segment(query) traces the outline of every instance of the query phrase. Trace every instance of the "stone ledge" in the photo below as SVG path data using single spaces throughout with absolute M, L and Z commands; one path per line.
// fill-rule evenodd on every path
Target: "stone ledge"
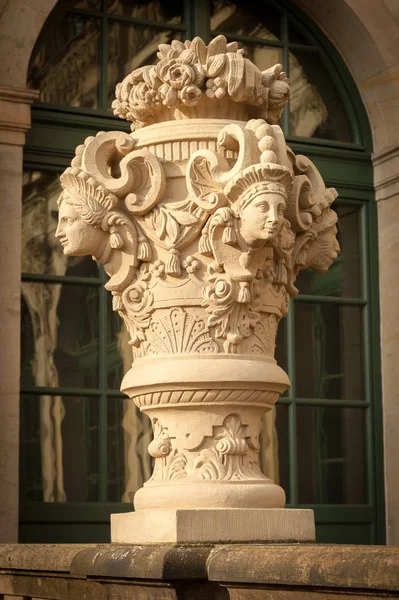
M 34 571 L 49 572 L 60 572 L 69 573 L 73 558 L 84 549 L 98 549 L 102 547 L 109 547 L 109 545 L 67 544 L 69 545 L 57 544 L 0 544 L 0 570 Z
M 109 582 L 122 585 L 126 594 L 132 585 L 136 591 L 139 585 L 146 589 L 156 583 L 177 589 L 178 583 L 189 588 L 191 596 L 173 596 L 173 598 L 196 598 L 194 591 L 208 581 L 213 591 L 228 589 L 231 598 L 269 599 L 308 598 L 318 600 L 328 593 L 332 600 L 335 593 L 345 598 L 399 597 L 399 547 L 371 546 L 296 544 L 268 545 L 264 544 L 194 545 L 60 545 L 0 545 L 0 593 L 20 595 L 33 598 L 38 596 L 38 579 L 49 579 L 49 592 L 43 597 L 70 600 L 67 590 L 71 584 L 84 591 L 86 600 L 99 599 L 100 585 Z M 57 580 L 60 587 L 56 594 Z M 75 583 L 67 584 L 67 580 Z
M 211 581 L 268 585 L 301 586 L 342 589 L 349 588 L 372 590 L 399 591 L 399 547 L 339 545 L 313 545 L 306 545 L 232 545 L 215 548 L 208 559 L 208 577 Z
M 100 548 L 87 548 L 74 556 L 71 563 L 71 575 L 86 575 L 90 577 L 110 577 L 159 580 L 170 579 L 178 580 L 183 579 L 207 579 L 206 562 L 210 553 L 214 546 L 198 545 L 194 546 L 152 545 L 118 545 L 113 544 Z

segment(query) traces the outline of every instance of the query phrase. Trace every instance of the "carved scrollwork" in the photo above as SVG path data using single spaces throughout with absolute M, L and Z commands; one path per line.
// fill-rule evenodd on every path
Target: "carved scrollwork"
M 155 459 L 155 468 L 150 480 L 151 483 L 156 483 L 160 481 L 177 481 L 187 478 L 187 473 L 186 469 L 187 463 L 187 459 L 184 453 L 172 446 L 172 440 L 169 435 L 167 428 L 163 427 L 158 418 L 152 419 L 153 425 L 154 437 L 148 447 L 148 452 Z
M 151 210 L 162 197 L 165 191 L 165 175 L 162 165 L 156 157 L 146 150 L 133 150 L 134 142 L 130 136 L 121 132 L 108 132 L 99 134 L 85 145 L 82 157 L 82 165 L 84 170 L 118 197 L 124 198 L 126 207 L 133 215 L 141 215 Z
M 161 424 L 157 418 L 153 418 L 153 426 L 154 438 L 150 443 L 148 447 L 148 451 L 150 455 L 154 458 L 163 458 L 167 456 L 171 453 L 172 447 L 171 440 L 169 436 L 168 432 Z
M 267 479 L 261 472 L 256 457 L 257 448 L 248 432 L 248 426 L 242 424 L 239 415 L 231 414 L 224 419 L 222 426 L 214 428 L 213 442 L 211 446 L 201 451 L 194 461 L 193 467 L 196 477 L 203 480 L 220 481 L 229 481 L 263 479 Z
M 256 160 L 256 139 L 252 131 L 238 124 L 229 124 L 220 131 L 217 140 L 220 149 L 238 150 L 238 155 L 233 168 L 224 156 L 212 150 L 199 150 L 193 154 L 187 165 L 186 178 L 187 186 L 190 196 L 197 205 L 207 212 L 213 212 L 228 202 L 224 192 L 224 186 L 236 175 Z

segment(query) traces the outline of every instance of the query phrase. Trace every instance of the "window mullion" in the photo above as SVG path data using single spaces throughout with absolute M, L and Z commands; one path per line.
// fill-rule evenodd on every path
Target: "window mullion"
M 288 18 L 285 10 L 282 15 L 281 24 L 281 37 L 283 44 L 282 53 L 283 69 L 289 78 L 290 74 L 289 63 L 288 33 Z M 290 136 L 290 99 L 288 102 L 283 112 L 281 119 L 281 123 L 285 136 Z
M 108 24 L 106 8 L 107 0 L 101 0 L 101 5 L 102 13 L 100 27 L 100 94 L 99 103 L 100 109 L 107 110 L 108 98 Z
M 198 36 L 202 38 L 207 44 L 210 39 L 210 10 L 209 3 L 202 0 L 186 0 L 185 4 L 185 8 L 188 14 L 189 36 L 191 38 Z

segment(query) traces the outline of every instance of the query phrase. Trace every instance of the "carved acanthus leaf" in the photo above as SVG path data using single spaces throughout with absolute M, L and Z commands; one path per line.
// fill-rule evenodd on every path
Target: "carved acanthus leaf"
M 151 315 L 154 309 L 154 301 L 153 294 L 148 287 L 148 282 L 151 276 L 150 270 L 148 264 L 143 263 L 133 284 L 127 287 L 118 300 L 114 300 L 114 304 L 125 322 L 131 338 L 129 343 L 134 346 L 138 347 L 145 340 L 144 330 L 148 328 L 150 324 Z
M 215 336 L 223 342 L 225 353 L 237 353 L 237 345 L 245 338 L 250 336 L 256 323 L 259 319 L 259 298 L 256 280 L 249 283 L 235 281 L 217 267 L 210 265 L 207 276 L 208 284 L 203 290 L 203 296 L 202 305 L 209 315 L 208 320 L 208 327 L 215 327 Z

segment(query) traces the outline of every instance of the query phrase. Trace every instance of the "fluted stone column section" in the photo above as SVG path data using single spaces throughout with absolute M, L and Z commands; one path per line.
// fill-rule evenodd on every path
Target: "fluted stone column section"
M 289 379 L 273 358 L 278 322 L 286 315 L 290 296 L 297 294 L 295 279 L 299 270 L 310 267 L 320 272 L 327 271 L 339 248 L 336 239 L 336 214 L 329 208 L 336 196 L 335 189 L 327 189 L 312 161 L 291 152 L 277 123 L 289 96 L 289 84 L 280 64 L 262 72 L 242 54 L 237 45 L 219 35 L 207 47 L 201 39 L 159 46 L 158 65 L 139 68 L 117 85 L 114 113 L 133 122 L 132 133 L 101 132 L 78 147 L 71 166 L 61 177 L 62 188 L 57 236 L 69 256 L 90 254 L 104 266 L 110 278 L 106 286 L 113 297 L 113 307 L 122 317 L 128 329 L 134 364 L 124 377 L 121 388 L 152 421 L 155 436 L 148 449 L 155 462 L 152 478 L 135 495 L 135 513 L 112 516 L 112 539 L 119 542 L 138 541 L 309 540 L 315 536 L 312 511 L 284 510 L 285 492 L 261 472 L 257 460 L 259 420 L 289 386 Z

